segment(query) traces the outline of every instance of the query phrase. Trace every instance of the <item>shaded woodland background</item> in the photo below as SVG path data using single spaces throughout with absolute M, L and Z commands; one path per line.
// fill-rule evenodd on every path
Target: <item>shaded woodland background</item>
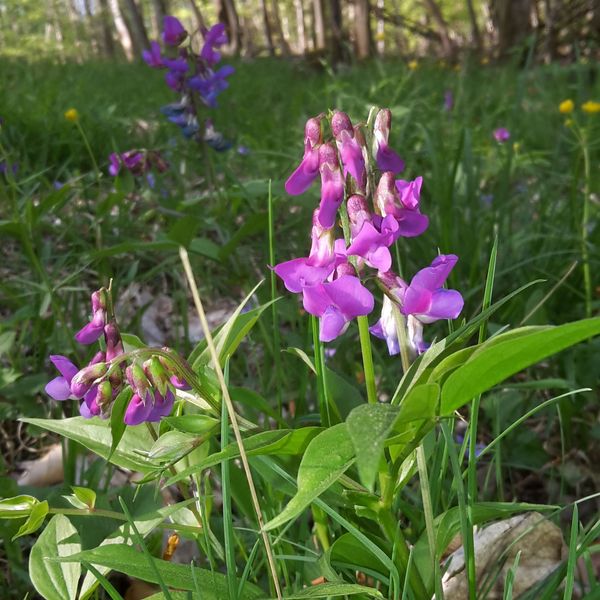
M 487 59 L 514 57 L 520 62 L 528 58 L 541 62 L 572 61 L 582 57 L 597 58 L 600 38 L 600 0 L 0 0 L 0 53 L 6 56 L 53 57 L 59 60 L 83 61 L 93 58 L 136 60 L 152 38 L 158 37 L 164 14 L 173 14 L 181 19 L 191 32 L 217 21 L 226 23 L 230 37 L 229 54 L 251 57 L 270 55 L 307 57 L 316 61 L 324 59 L 334 63 L 378 56 L 402 56 L 408 59 L 428 55 L 452 62 L 468 51 Z

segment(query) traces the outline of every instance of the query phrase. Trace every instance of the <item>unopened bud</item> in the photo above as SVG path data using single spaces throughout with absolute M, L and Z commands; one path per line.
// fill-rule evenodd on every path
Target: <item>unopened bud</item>
M 104 332 L 106 344 L 106 359 L 109 363 L 116 357 L 124 353 L 124 349 L 122 340 L 117 326 L 115 321 L 110 321 L 104 328 Z
M 91 297 L 92 307 L 92 312 L 95 313 L 99 310 L 106 311 L 108 306 L 108 292 L 104 287 L 92 293 Z
M 81 369 L 73 378 L 71 382 L 71 391 L 74 396 L 81 399 L 92 386 L 95 381 L 105 375 L 108 368 L 106 363 L 100 362 Z
M 106 412 L 108 406 L 112 403 L 113 397 L 113 388 L 111 384 L 108 380 L 104 380 L 98 384 L 97 393 L 96 392 L 95 402 L 100 408 L 102 412 Z
M 369 210 L 365 197 L 359 194 L 354 194 L 347 199 L 347 210 L 350 223 L 352 236 L 356 236 L 360 231 L 365 221 L 372 221 L 372 216 Z
M 153 356 L 153 357 L 145 361 L 143 365 L 144 371 L 152 386 L 158 390 L 160 394 L 164 396 L 168 387 L 169 380 L 169 376 L 157 356 Z
M 379 210 L 383 216 L 394 213 L 394 208 L 399 205 L 400 201 L 395 186 L 395 177 L 393 172 L 384 172 L 381 177 L 375 192 L 375 202 Z
M 353 127 L 350 119 L 346 113 L 341 111 L 336 111 L 333 116 L 331 121 L 331 125 L 332 133 L 337 140 L 343 131 L 347 132 L 353 136 Z
M 322 117 L 320 114 L 319 116 L 308 119 L 305 126 L 305 141 L 309 142 L 312 148 L 322 142 L 322 138 L 321 121 Z
M 132 388 L 141 398 L 145 398 L 147 393 L 150 389 L 151 385 L 142 367 L 139 364 L 135 363 L 128 366 L 126 370 L 126 377 L 129 384 Z

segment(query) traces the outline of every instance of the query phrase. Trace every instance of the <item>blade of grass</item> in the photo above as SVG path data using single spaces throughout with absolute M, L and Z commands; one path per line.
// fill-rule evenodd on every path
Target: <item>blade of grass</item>
M 571 524 L 571 528 L 569 544 L 569 549 L 565 582 L 565 589 L 563 597 L 564 600 L 571 600 L 573 593 L 578 554 L 577 551 L 577 539 L 579 530 L 578 505 L 574 503 Z
M 248 484 L 254 508 L 263 539 L 271 576 L 278 600 L 281 600 L 282 596 L 269 536 L 264 529 L 264 521 L 259 501 L 247 456 L 245 451 L 236 413 L 228 390 L 220 364 L 218 355 L 206 317 L 199 293 L 192 270 L 188 254 L 185 248 L 180 247 L 179 253 L 205 337 L 210 353 L 214 369 L 221 388 L 223 399 L 226 404 L 229 417 L 240 452 L 240 457 Z

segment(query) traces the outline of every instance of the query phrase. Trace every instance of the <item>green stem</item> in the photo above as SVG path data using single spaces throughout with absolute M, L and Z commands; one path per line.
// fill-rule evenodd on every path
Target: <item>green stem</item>
M 592 317 L 592 284 L 590 266 L 588 242 L 588 226 L 590 215 L 590 184 L 591 172 L 589 151 L 585 135 L 582 131 L 581 136 L 581 141 L 584 165 L 584 196 L 583 211 L 581 229 L 582 263 L 585 293 L 585 309 L 587 318 Z
M 357 319 L 359 329 L 359 333 L 365 380 L 368 402 L 373 404 L 377 403 L 377 394 L 371 344 L 368 320 L 367 316 L 359 316 Z
M 101 178 L 101 173 L 99 168 L 95 157 L 86 134 L 81 125 L 78 119 L 75 123 L 82 137 L 84 144 L 92 162 L 95 172 L 97 180 Z

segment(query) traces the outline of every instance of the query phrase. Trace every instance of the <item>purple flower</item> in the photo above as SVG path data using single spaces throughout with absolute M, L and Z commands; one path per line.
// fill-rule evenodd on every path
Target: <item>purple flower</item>
M 164 66 L 168 68 L 172 73 L 186 73 L 189 67 L 186 57 L 180 56 L 178 58 L 170 59 L 163 59 Z
M 427 229 L 429 222 L 428 217 L 420 213 L 419 199 L 421 178 L 417 178 L 414 182 L 405 182 L 401 179 L 400 194 L 395 181 L 393 172 L 384 172 L 381 177 L 375 193 L 375 200 L 382 216 L 393 215 L 398 222 L 399 227 L 395 237 L 414 237 L 419 235 Z M 404 183 L 414 183 L 412 187 L 403 188 Z
M 387 272 L 391 268 L 392 260 L 388 247 L 398 238 L 397 233 L 399 229 L 399 225 L 393 215 L 387 215 L 385 218 L 374 214 L 371 221 L 365 221 L 357 235 L 353 237 L 351 245 L 347 248 L 347 254 L 350 256 L 354 255 L 362 257 L 369 266 L 383 272 Z
M 493 132 L 493 136 L 497 142 L 502 143 L 506 142 L 510 137 L 510 133 L 507 128 L 501 127 L 499 128 L 498 128 Z
M 312 242 L 309 258 L 298 258 L 278 264 L 272 269 L 282 279 L 286 288 L 293 293 L 300 293 L 306 286 L 313 286 L 323 282 L 334 271 L 336 260 L 333 233 L 329 230 L 322 227 L 318 220 L 318 209 L 313 212 L 313 225 L 311 235 Z
M 350 275 L 343 275 L 333 281 L 319 284 L 315 286 L 303 288 L 303 306 L 307 312 L 320 318 L 320 340 L 324 342 L 330 342 L 345 331 L 350 320 L 356 317 L 369 314 L 373 310 L 374 299 L 371 293 L 365 288 L 357 277 Z
M 121 162 L 118 154 L 113 152 L 108 156 L 109 162 L 109 166 L 108 171 L 110 175 L 114 177 L 117 176 L 120 171 L 121 167 Z
M 390 109 L 383 109 L 378 112 L 375 122 L 374 128 L 373 151 L 373 155 L 376 160 L 378 168 L 383 172 L 390 171 L 394 173 L 398 173 L 404 170 L 405 165 L 403 160 L 394 150 L 389 147 L 388 142 L 392 116 Z
M 73 377 L 79 372 L 79 368 L 75 365 L 67 358 L 61 355 L 51 355 L 50 359 L 59 372 L 59 376 L 51 380 L 45 387 L 45 392 L 55 400 L 62 401 L 69 399 L 74 399 L 70 387 Z
M 93 293 L 91 297 L 92 305 L 92 320 L 74 335 L 75 339 L 81 344 L 88 345 L 94 342 L 100 338 L 104 331 L 104 327 L 106 323 L 106 308 L 107 298 L 105 289 L 101 289 Z
M 419 271 L 412 279 L 410 284 L 404 291 L 401 301 L 401 312 L 405 315 L 412 315 L 423 323 L 431 323 L 440 319 L 456 319 L 463 308 L 464 302 L 460 293 L 455 290 L 449 290 L 442 287 L 458 259 L 457 255 L 440 255 L 434 259 L 430 266 Z
M 156 41 L 150 41 L 150 50 L 144 50 L 142 53 L 142 58 L 150 67 L 155 68 L 163 68 L 164 66 L 159 43 Z
M 189 87 L 199 92 L 205 104 L 212 108 L 216 107 L 216 100 L 218 95 L 223 91 L 229 87 L 229 83 L 226 78 L 236 71 L 232 66 L 226 65 L 215 72 L 204 73 L 191 78 L 188 82 Z
M 200 58 L 206 62 L 210 67 L 220 61 L 220 53 L 215 50 L 215 48 L 228 43 L 228 38 L 225 29 L 225 25 L 222 23 L 217 23 L 207 31 L 204 37 L 204 43 L 200 53 Z
M 364 189 L 366 179 L 365 162 L 362 147 L 358 140 L 351 122 L 347 114 L 337 110 L 332 117 L 331 126 L 340 154 L 342 164 L 344 179 L 349 172 L 357 183 L 360 189 Z
M 444 108 L 447 112 L 451 112 L 453 110 L 454 104 L 454 99 L 453 94 L 451 90 L 446 90 L 444 94 Z
M 165 16 L 163 20 L 163 27 L 162 38 L 164 43 L 170 46 L 179 46 L 188 35 L 181 22 L 176 17 L 170 16 Z
M 136 393 L 134 393 L 125 412 L 124 419 L 125 424 L 132 426 L 140 424 L 147 421 L 153 408 L 151 395 L 149 391 L 146 395 L 146 399 L 144 400 Z
M 180 71 L 167 71 L 165 74 L 165 81 L 169 88 L 177 92 L 181 92 L 183 89 L 185 81 L 185 74 Z
M 147 420 L 151 422 L 158 422 L 161 418 L 169 415 L 172 409 L 174 403 L 175 397 L 171 390 L 168 389 L 163 396 L 157 391 L 154 392 L 154 403 Z
M 305 146 L 303 159 L 300 164 L 290 176 L 285 184 L 286 192 L 291 195 L 300 195 L 306 191 L 319 174 L 319 147 L 322 141 L 321 124 L 320 126 L 321 116 L 308 119 L 305 126 Z
M 332 144 L 328 143 L 319 146 L 319 171 L 321 175 L 321 198 L 319 209 L 318 220 L 321 226 L 327 229 L 332 228 L 335 223 L 336 213 L 344 198 L 344 178 L 341 172 L 336 150 Z
M 381 316 L 377 323 L 369 328 L 370 332 L 377 337 L 386 341 L 388 349 L 389 355 L 397 355 L 400 351 L 400 347 L 398 337 L 396 320 L 394 314 L 394 305 L 387 295 L 384 295 L 382 305 Z

